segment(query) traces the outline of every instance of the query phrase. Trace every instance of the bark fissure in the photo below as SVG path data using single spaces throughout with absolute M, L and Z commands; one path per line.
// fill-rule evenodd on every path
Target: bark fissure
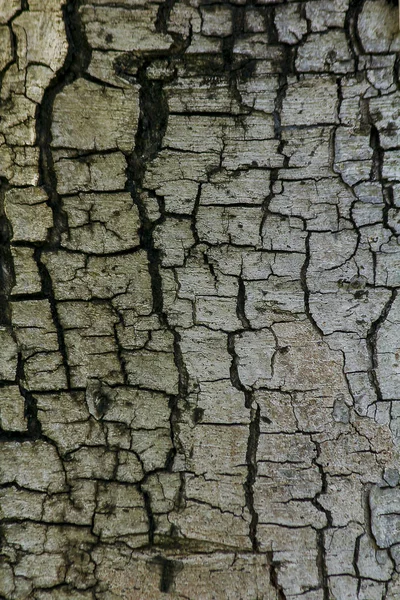
M 2 444 L 0 508 L 4 521 L 0 567 L 0 595 L 8 600 L 78 600 L 139 597 L 231 598 L 394 598 L 400 593 L 398 440 L 400 436 L 399 318 L 399 194 L 398 157 L 399 44 L 396 5 L 385 0 L 258 3 L 168 1 L 163 3 L 91 0 L 9 1 L 0 11 L 0 439 Z

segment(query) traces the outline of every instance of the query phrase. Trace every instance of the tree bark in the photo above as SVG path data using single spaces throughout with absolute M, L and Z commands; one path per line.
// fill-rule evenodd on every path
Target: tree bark
M 0 0 L 0 221 L 0 427 L 0 509 L 3 522 L 0 573 L 0 597 L 9 600 L 152 600 L 157 599 L 400 600 L 400 488 L 399 484 L 400 394 L 400 251 L 400 120 L 398 7 L 386 0 L 230 0 L 154 0 Z

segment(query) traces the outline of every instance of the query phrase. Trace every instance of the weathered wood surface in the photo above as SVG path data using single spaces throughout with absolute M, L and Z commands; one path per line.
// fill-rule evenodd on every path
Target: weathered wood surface
M 252 1 L 152 0 L 0 0 L 0 175 L 1 179 L 0 404 L 0 513 L 3 520 L 0 572 L 0 597 L 9 600 L 153 600 L 167 598 L 199 600 L 400 600 L 400 496 L 399 473 L 400 411 L 400 117 L 398 8 L 387 0 L 256 0 Z

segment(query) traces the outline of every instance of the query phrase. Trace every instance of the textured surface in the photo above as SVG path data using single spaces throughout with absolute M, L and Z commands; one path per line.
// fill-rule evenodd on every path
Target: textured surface
M 0 499 L 1 529 L 0 597 L 9 600 L 214 600 L 400 600 L 400 296 L 400 112 L 398 8 L 388 0 L 218 1 L 0 0 L 0 263 Z

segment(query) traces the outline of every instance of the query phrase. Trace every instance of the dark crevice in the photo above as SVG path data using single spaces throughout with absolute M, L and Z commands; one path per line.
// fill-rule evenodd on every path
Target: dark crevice
M 373 151 L 372 160 L 372 164 L 370 176 L 370 180 L 379 182 L 381 186 L 384 200 L 384 205 L 382 213 L 384 227 L 390 231 L 393 235 L 397 237 L 397 231 L 389 223 L 389 210 L 394 206 L 393 197 L 393 190 L 391 186 L 383 182 L 383 173 L 384 151 L 381 145 L 379 131 L 373 122 L 372 118 L 368 111 L 368 121 L 370 128 L 370 146 Z
M 7 25 L 9 30 L 11 41 L 11 51 L 12 55 L 11 59 L 3 68 L 0 72 L 0 93 L 2 89 L 3 80 L 6 74 L 10 68 L 18 62 L 18 46 L 17 37 L 14 31 L 12 26 L 14 21 L 25 11 L 29 10 L 29 6 L 27 0 L 21 0 L 21 8 L 15 12 L 12 18 L 8 21 Z M 8 0 L 6 0 L 6 5 L 7 3 Z
M 174 356 L 179 375 L 179 385 L 181 394 L 185 387 L 182 364 L 179 360 L 179 335 L 169 327 L 167 317 L 163 309 L 163 297 L 161 273 L 161 253 L 154 245 L 153 235 L 156 224 L 149 219 L 143 199 L 143 194 L 149 193 L 143 190 L 143 180 L 147 163 L 156 157 L 161 148 L 168 121 L 168 107 L 162 81 L 149 80 L 146 73 L 149 64 L 147 60 L 140 68 L 137 75 L 137 80 L 140 85 L 140 93 L 139 97 L 140 113 L 136 135 L 134 152 L 126 157 L 127 163 L 127 189 L 131 194 L 133 201 L 138 208 L 141 225 L 139 233 L 142 247 L 147 252 L 149 274 L 152 288 L 153 312 L 158 315 L 162 327 L 172 331 L 174 338 Z M 179 416 L 179 404 L 178 397 L 171 397 L 169 402 L 170 406 L 170 431 L 172 447 L 166 462 L 166 470 L 171 471 L 176 453 L 177 431 Z M 149 522 L 149 544 L 154 545 L 155 520 L 152 514 L 151 499 L 148 493 L 145 497 L 145 504 Z M 163 209 L 162 203 L 159 202 L 159 209 Z M 161 221 L 166 218 L 162 214 Z
M 238 334 L 234 333 L 228 333 L 228 352 L 232 359 L 230 369 L 230 376 L 231 382 L 233 387 L 237 389 L 243 393 L 245 398 L 245 404 L 246 408 L 250 409 L 252 405 L 252 393 L 241 383 L 238 371 L 238 357 L 236 353 L 235 346 L 235 335 L 241 335 L 239 331 Z
M 139 487 L 143 497 L 144 505 L 147 516 L 148 522 L 148 534 L 149 544 L 151 547 L 154 543 L 154 535 L 156 527 L 153 511 L 152 512 L 151 498 L 150 493 L 146 491 L 140 486 Z
M 323 600 L 330 600 L 331 597 L 329 589 L 328 578 L 328 574 L 326 562 L 325 541 L 324 530 L 318 530 L 316 534 L 317 540 L 317 565 L 319 577 L 323 594 Z
M 71 385 L 70 370 L 68 360 L 68 355 L 65 340 L 63 327 L 62 326 L 59 317 L 51 278 L 46 266 L 42 261 L 42 248 L 35 249 L 34 255 L 38 268 L 39 274 L 41 281 L 43 294 L 49 301 L 52 318 L 56 330 L 59 349 L 62 359 L 62 363 L 64 368 L 68 389 L 70 389 Z
M 392 288 L 390 298 L 386 303 L 379 317 L 373 322 L 372 322 L 367 334 L 366 339 L 367 348 L 369 353 L 371 368 L 368 373 L 371 384 L 376 394 L 378 401 L 382 401 L 383 400 L 377 375 L 378 360 L 377 353 L 377 336 L 380 328 L 385 321 L 397 296 L 397 290 Z
M 358 18 L 364 4 L 364 0 L 351 0 L 349 3 L 349 7 L 346 13 L 345 19 L 344 30 L 350 52 L 354 61 L 354 69 L 356 73 L 358 72 L 359 60 L 360 55 L 364 54 L 361 41 L 358 32 L 357 24 Z
M 164 0 L 164 2 L 160 4 L 158 11 L 157 16 L 155 23 L 155 28 L 157 32 L 166 33 L 168 29 L 168 24 L 171 12 L 173 8 L 177 1 L 178 0 Z
M 231 35 L 227 36 L 222 39 L 222 54 L 224 66 L 224 69 L 230 78 L 235 78 L 235 62 L 234 45 L 239 36 L 244 33 L 245 6 L 236 5 L 231 7 L 232 13 L 232 31 Z
M 20 392 L 24 399 L 24 416 L 27 420 L 27 428 L 30 439 L 35 440 L 40 438 L 42 434 L 42 427 L 38 415 L 37 401 L 31 392 L 26 389 L 22 384 L 24 380 L 24 365 L 21 353 L 18 354 L 17 377 Z
M 274 560 L 273 556 L 273 552 L 268 552 L 267 555 L 269 559 L 270 582 L 273 588 L 276 590 L 277 600 L 287 600 L 286 596 L 281 585 L 279 584 L 278 579 L 278 571 L 280 563 Z
M 359 557 L 360 543 L 362 536 L 362 534 L 356 538 L 355 549 L 354 548 L 353 562 L 353 568 L 356 576 L 358 580 L 357 589 L 357 595 L 359 594 L 361 587 L 361 578 L 359 570 L 358 563 Z
M 304 298 L 305 312 L 309 321 L 313 327 L 318 333 L 323 338 L 323 332 L 313 317 L 312 312 L 310 306 L 310 293 L 307 282 L 307 273 L 311 257 L 310 250 L 310 237 L 312 233 L 308 232 L 305 242 L 306 252 L 306 257 L 300 272 L 300 280 L 302 289 L 304 294 Z
M 250 323 L 246 316 L 245 310 L 245 306 L 246 294 L 245 284 L 241 275 L 238 280 L 238 291 L 236 312 L 239 319 L 244 329 L 251 329 Z
M 291 49 L 286 48 L 285 60 L 284 61 L 278 77 L 278 87 L 274 103 L 274 109 L 272 114 L 274 126 L 274 138 L 279 142 L 277 150 L 278 154 L 282 155 L 283 159 L 283 163 L 282 168 L 285 169 L 289 167 L 289 158 L 284 153 L 285 142 L 282 136 L 283 130 L 281 120 L 282 109 L 288 86 L 288 77 L 294 70 L 294 61 L 293 54 Z M 263 233 L 265 224 L 270 213 L 269 206 L 275 194 L 275 185 L 279 178 L 280 169 L 274 167 L 270 172 L 270 178 L 269 193 L 265 198 L 263 204 L 263 217 L 260 224 L 260 236 L 263 240 Z M 274 38 L 278 37 L 274 22 L 271 27 Z
M 91 52 L 85 38 L 83 28 L 79 14 L 80 0 L 71 0 L 63 9 L 63 15 L 68 43 L 68 52 L 63 66 L 57 73 L 45 91 L 41 104 L 37 106 L 36 117 L 36 126 L 37 144 L 39 148 L 39 185 L 43 187 L 48 197 L 48 203 L 53 213 L 53 226 L 50 230 L 46 241 L 44 245 L 35 249 L 34 256 L 37 263 L 44 295 L 49 300 L 53 321 L 56 328 L 59 346 L 68 386 L 70 388 L 70 380 L 68 360 L 63 331 L 57 312 L 57 307 L 50 275 L 42 259 L 42 253 L 57 250 L 60 246 L 61 236 L 68 228 L 67 217 L 63 210 L 60 198 L 57 191 L 57 184 L 51 147 L 52 133 L 51 133 L 54 103 L 57 96 L 65 87 L 69 85 L 84 73 L 90 61 Z
M 170 433 L 172 447 L 167 456 L 164 471 L 171 472 L 179 446 L 179 433 L 180 405 L 186 401 L 188 386 L 188 378 L 180 347 L 180 335 L 169 323 L 163 304 L 163 291 L 161 273 L 162 253 L 155 247 L 153 235 L 155 227 L 166 220 L 164 201 L 152 191 L 144 188 L 143 183 L 147 165 L 156 158 L 161 149 L 168 122 L 169 110 L 164 88 L 165 81 L 161 79 L 151 79 L 148 70 L 154 59 L 165 58 L 178 59 L 185 47 L 186 42 L 179 36 L 174 36 L 174 43 L 169 52 L 162 56 L 155 56 L 150 53 L 136 56 L 125 54 L 115 65 L 115 70 L 128 81 L 140 85 L 139 98 L 140 111 L 134 150 L 131 154 L 126 155 L 127 167 L 126 172 L 127 178 L 126 187 L 138 209 L 141 226 L 139 231 L 141 246 L 147 253 L 148 266 L 152 289 L 153 311 L 158 317 L 162 327 L 172 333 L 175 366 L 179 377 L 178 394 L 170 396 L 169 402 L 170 412 Z M 152 510 L 151 495 L 142 489 L 149 525 L 149 545 L 153 547 L 156 528 L 156 524 Z M 175 0 L 169 0 L 160 6 L 156 23 L 156 30 L 165 33 L 170 12 Z M 145 195 L 150 195 L 157 200 L 161 216 L 155 223 L 148 216 L 144 199 Z M 171 584 L 172 568 L 168 560 L 163 567 L 160 589 L 167 592 Z M 129 67 L 136 63 L 138 67 L 136 74 L 129 74 Z
M 179 376 L 179 398 L 185 402 L 188 395 L 189 381 L 189 376 L 186 368 L 181 349 L 180 345 L 181 337 L 180 333 L 174 330 L 173 332 L 174 336 L 174 357 L 175 363 Z
M 8 182 L 4 179 L 0 179 L 0 325 L 5 326 L 11 326 L 11 316 L 9 300 L 12 289 L 15 283 L 15 275 L 10 243 L 12 235 L 12 231 L 10 223 L 5 213 L 4 200 L 6 191 L 9 189 Z
M 370 129 L 370 146 L 373 151 L 372 160 L 372 164 L 370 178 L 371 181 L 376 181 L 381 182 L 382 176 L 383 158 L 384 154 L 383 150 L 380 145 L 380 139 L 379 132 L 375 125 L 371 124 Z
M 259 234 L 262 241 L 263 239 L 264 230 L 267 219 L 271 212 L 269 208 L 271 202 L 275 195 L 274 190 L 275 185 L 278 180 L 279 174 L 279 170 L 275 168 L 270 170 L 270 174 L 269 193 L 265 198 L 262 206 L 263 210 L 263 215 L 261 220 L 259 230 Z
M 153 311 L 158 315 L 163 326 L 167 326 L 166 317 L 163 311 L 162 283 L 160 271 L 161 255 L 160 251 L 154 247 L 153 238 L 153 233 L 155 225 L 148 217 L 143 199 L 143 179 L 147 163 L 156 157 L 161 148 L 162 142 L 166 129 L 168 120 L 168 107 L 161 81 L 151 81 L 146 78 L 146 65 L 139 70 L 137 78 L 140 85 L 140 113 L 138 127 L 135 140 L 135 151 L 127 157 L 127 187 L 132 196 L 134 202 L 138 208 L 141 224 L 140 233 L 141 247 L 146 250 L 148 258 L 148 266 L 151 279 L 153 298 Z
M 177 573 L 181 568 L 178 562 L 173 560 L 168 559 L 160 556 L 156 560 L 161 566 L 161 575 L 160 579 L 159 590 L 164 593 L 171 593 L 171 589 L 173 585 L 175 577 Z
M 316 509 L 325 515 L 327 523 L 322 529 L 317 530 L 317 564 L 320 583 L 323 593 L 324 600 L 330 600 L 330 594 L 328 580 L 328 572 L 326 559 L 325 540 L 325 531 L 333 527 L 333 520 L 331 512 L 323 507 L 319 500 L 320 496 L 324 495 L 328 493 L 328 484 L 327 477 L 322 465 L 318 462 L 321 455 L 321 448 L 319 443 L 313 440 L 317 451 L 317 456 L 312 460 L 319 472 L 321 479 L 321 490 L 317 492 L 311 502 Z
M 59 247 L 61 235 L 67 228 L 67 218 L 61 207 L 61 202 L 57 190 L 57 184 L 51 147 L 52 137 L 51 131 L 53 114 L 53 108 L 56 97 L 66 86 L 71 84 L 79 77 L 83 75 L 90 61 L 91 51 L 86 41 L 79 13 L 79 8 L 82 0 L 71 0 L 63 9 L 63 14 L 68 44 L 68 52 L 63 67 L 58 71 L 50 84 L 45 91 L 41 104 L 37 106 L 36 119 L 36 128 L 37 144 L 39 148 L 39 185 L 44 188 L 48 196 L 48 203 L 53 212 L 53 227 L 50 231 L 45 249 L 55 249 Z
M 260 408 L 258 404 L 254 408 L 253 396 L 252 392 L 241 383 L 238 371 L 238 358 L 235 348 L 235 332 L 228 334 L 228 352 L 232 358 L 230 370 L 231 385 L 243 393 L 245 401 L 245 407 L 250 410 L 250 415 L 249 434 L 246 453 L 247 475 L 244 485 L 246 504 L 251 519 L 249 527 L 249 537 L 251 541 L 253 552 L 259 552 L 259 543 L 257 537 L 258 514 L 255 509 L 254 502 L 254 485 L 256 481 L 257 473 L 257 451 L 260 433 Z
M 260 408 L 258 404 L 257 407 L 250 410 L 250 416 L 249 435 L 246 455 L 247 471 L 247 477 L 244 486 L 245 491 L 246 505 L 250 515 L 251 519 L 249 527 L 249 536 L 252 544 L 253 552 L 259 552 L 259 543 L 257 537 L 258 514 L 255 509 L 254 500 L 254 486 L 257 476 L 257 452 L 260 433 Z
M 195 200 L 193 207 L 191 218 L 191 230 L 196 244 L 200 244 L 200 239 L 198 234 L 196 225 L 197 223 L 197 218 L 201 199 L 202 189 L 202 183 L 199 183 L 197 192 Z M 212 266 L 208 261 L 208 258 L 206 254 L 204 254 L 204 260 L 211 270 Z

